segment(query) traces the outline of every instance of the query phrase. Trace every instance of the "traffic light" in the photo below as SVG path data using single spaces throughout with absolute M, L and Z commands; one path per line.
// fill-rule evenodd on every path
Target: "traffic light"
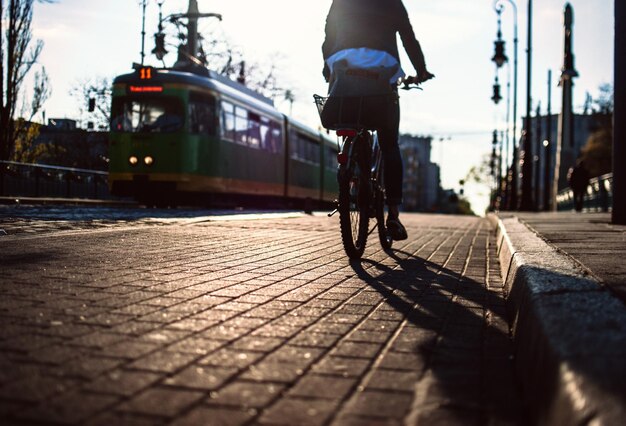
M 88 101 L 88 112 L 94 112 L 95 108 L 95 103 L 96 101 L 94 97 L 90 97 Z

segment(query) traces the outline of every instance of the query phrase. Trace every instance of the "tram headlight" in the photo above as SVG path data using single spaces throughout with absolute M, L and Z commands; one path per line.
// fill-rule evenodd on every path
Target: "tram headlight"
M 153 157 L 149 156 L 146 156 L 144 159 L 144 163 L 146 166 L 150 166 L 152 165 L 154 161 Z
M 128 160 L 131 166 L 134 166 L 138 164 L 138 158 L 135 156 L 130 156 Z

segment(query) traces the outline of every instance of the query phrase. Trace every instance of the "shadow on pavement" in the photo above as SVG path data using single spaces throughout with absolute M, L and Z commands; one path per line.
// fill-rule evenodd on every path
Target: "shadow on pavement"
M 441 266 L 403 251 L 391 250 L 386 253 L 396 261 L 398 267 L 394 268 L 366 259 L 350 264 L 359 277 L 386 298 L 387 304 L 403 315 L 408 325 L 417 329 L 427 337 L 403 346 L 391 346 L 390 350 L 409 351 L 424 363 L 424 371 L 416 388 L 414 412 L 419 413 L 419 422 L 432 423 L 453 422 L 463 424 L 485 424 L 502 421 L 513 424 L 525 424 L 512 362 L 513 347 L 508 332 L 506 313 L 497 294 L 488 290 L 485 284 L 469 279 Z M 371 274 L 374 269 L 380 274 Z M 367 263 L 372 267 L 366 270 Z

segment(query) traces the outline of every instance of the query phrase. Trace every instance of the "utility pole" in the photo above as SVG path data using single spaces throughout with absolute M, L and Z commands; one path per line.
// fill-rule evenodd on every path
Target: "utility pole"
M 541 138 L 542 134 L 542 121 L 540 104 L 538 103 L 535 117 L 536 121 L 536 125 L 535 146 L 537 154 L 533 159 L 534 163 L 534 172 L 535 176 L 534 183 L 534 187 L 535 210 L 540 210 L 539 207 L 541 203 L 541 150 L 542 142 Z
M 169 15 L 166 19 L 173 22 L 182 19 L 187 19 L 187 46 L 180 45 L 178 60 L 174 67 L 191 63 L 198 65 L 202 65 L 202 62 L 197 58 L 199 50 L 198 21 L 200 18 L 211 17 L 218 18 L 221 22 L 222 18 L 222 15 L 215 13 L 200 13 L 199 10 L 197 0 L 189 0 L 189 4 L 187 13 Z M 163 37 L 161 31 L 157 34 Z M 160 23 L 164 21 L 161 18 Z
M 552 146 L 553 142 L 551 137 L 552 133 L 551 95 L 552 79 L 552 70 L 548 70 L 548 100 L 546 126 L 546 138 L 543 142 L 544 148 L 544 158 L 545 162 L 544 177 L 544 205 L 543 207 L 545 211 L 550 211 L 554 210 L 555 203 L 553 202 L 551 178 L 552 162 Z
M 562 111 L 559 117 L 559 124 L 554 174 L 553 194 L 557 194 L 559 189 L 558 185 L 562 158 L 562 152 L 566 147 L 570 153 L 574 147 L 572 97 L 573 78 L 578 77 L 578 73 L 575 69 L 574 64 L 574 56 L 572 50 L 573 9 L 571 5 L 567 2 L 564 12 L 564 62 L 560 82 L 559 84 L 562 88 Z M 573 163 L 574 159 L 566 158 L 569 163 Z
M 614 78 L 614 113 L 613 124 L 614 128 L 613 135 L 613 200 L 612 223 L 626 225 L 626 171 L 622 164 L 626 156 L 626 80 L 625 76 L 626 70 L 626 4 L 621 0 L 615 0 L 615 52 L 614 59 L 615 63 Z
M 142 29 L 141 36 L 142 34 L 141 51 L 141 65 L 145 64 L 144 63 L 145 53 L 145 26 L 146 10 L 147 0 L 143 0 L 142 5 Z
M 531 127 L 532 91 L 532 22 L 533 18 L 532 11 L 532 0 L 528 0 L 528 28 L 527 51 L 527 97 L 525 131 L 523 140 L 524 142 L 524 157 L 522 169 L 522 194 L 520 206 L 520 210 L 525 211 L 530 211 L 534 210 L 534 205 L 532 187 L 533 173 L 532 166 L 533 168 L 532 131 Z
M 197 32 L 199 10 L 197 0 L 190 0 L 187 14 L 188 18 L 188 52 L 191 57 L 196 58 L 198 50 L 198 30 Z

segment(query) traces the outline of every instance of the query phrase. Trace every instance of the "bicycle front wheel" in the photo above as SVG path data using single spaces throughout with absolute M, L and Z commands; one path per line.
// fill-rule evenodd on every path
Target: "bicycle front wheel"
M 339 204 L 340 226 L 343 245 L 346 253 L 350 259 L 359 259 L 363 254 L 367 242 L 369 219 L 369 201 L 370 197 L 369 184 L 369 168 L 364 149 L 357 149 L 359 144 L 355 144 L 352 159 L 346 164 L 339 167 Z

